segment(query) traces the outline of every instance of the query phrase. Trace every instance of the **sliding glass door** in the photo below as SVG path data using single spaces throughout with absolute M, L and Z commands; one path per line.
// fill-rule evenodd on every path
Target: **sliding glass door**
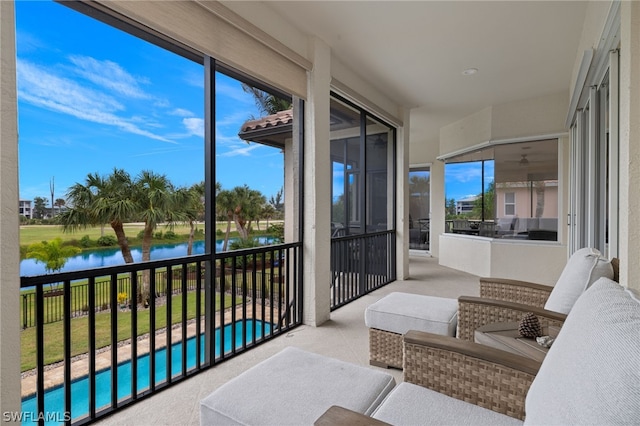
M 424 250 L 428 251 L 430 248 L 430 166 L 416 167 L 410 167 L 409 176 L 409 188 L 410 194 L 409 217 L 409 249 Z

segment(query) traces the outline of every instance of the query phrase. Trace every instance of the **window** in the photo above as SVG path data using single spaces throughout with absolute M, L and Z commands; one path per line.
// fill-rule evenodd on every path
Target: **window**
M 504 211 L 504 215 L 507 216 L 511 216 L 515 215 L 515 192 L 506 192 L 505 194 Z
M 330 143 L 330 151 L 332 166 L 332 236 L 336 237 L 345 235 L 394 229 L 394 164 L 395 129 L 385 124 L 344 100 L 334 95 L 331 100 L 330 119 L 331 138 Z
M 447 216 L 448 224 L 447 231 L 498 238 L 541 240 L 557 241 L 558 221 L 558 150 L 557 139 L 542 140 L 518 143 L 498 144 L 445 159 L 445 183 Z
M 409 249 L 429 250 L 430 226 L 430 167 L 412 167 L 409 172 L 409 190 L 410 194 L 409 217 L 409 232 L 410 236 Z

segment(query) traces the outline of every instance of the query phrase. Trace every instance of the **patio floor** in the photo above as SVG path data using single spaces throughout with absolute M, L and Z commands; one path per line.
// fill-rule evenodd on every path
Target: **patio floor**
M 296 346 L 302 349 L 372 368 L 368 361 L 368 331 L 364 323 L 364 312 L 367 306 L 389 293 L 399 291 L 436 296 L 455 298 L 461 295 L 477 296 L 479 292 L 478 285 L 478 277 L 462 272 L 439 266 L 437 259 L 412 255 L 409 266 L 411 279 L 392 283 L 332 312 L 331 320 L 319 327 L 302 325 L 286 335 L 277 338 L 159 393 L 152 397 L 106 418 L 98 423 L 104 425 L 199 425 L 199 402 L 217 388 L 259 362 L 273 355 L 287 346 Z M 402 371 L 390 369 L 386 371 L 395 376 L 397 382 L 402 381 Z

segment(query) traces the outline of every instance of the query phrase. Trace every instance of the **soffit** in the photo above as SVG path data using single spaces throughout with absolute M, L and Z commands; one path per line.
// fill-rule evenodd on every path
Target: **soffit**
M 501 1 L 497 2 L 479 1 L 265 1 L 265 5 L 273 10 L 304 34 L 321 38 L 332 48 L 332 55 L 398 105 L 412 109 L 412 141 L 416 131 L 420 131 L 419 139 L 437 138 L 439 128 L 488 106 L 546 95 L 568 90 L 582 29 L 587 3 L 580 1 Z M 472 67 L 480 70 L 476 75 L 464 76 L 461 71 Z

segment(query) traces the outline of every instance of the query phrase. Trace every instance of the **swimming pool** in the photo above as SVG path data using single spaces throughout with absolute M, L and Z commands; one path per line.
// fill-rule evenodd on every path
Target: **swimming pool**
M 86 376 L 72 382 L 71 388 L 72 398 L 72 420 L 85 415 L 89 413 L 89 382 Z M 59 420 L 64 420 L 64 389 L 62 385 L 45 391 L 45 405 L 44 410 L 48 418 Z M 111 402 L 111 370 L 108 369 L 95 374 L 96 388 L 96 410 L 109 406 Z M 131 362 L 127 361 L 120 364 L 117 369 L 118 389 L 118 399 L 129 397 L 131 393 Z M 148 388 L 150 383 L 149 374 L 149 354 L 138 357 L 137 384 L 138 391 Z M 165 380 L 167 375 L 166 366 L 166 347 L 156 351 L 155 362 L 155 382 L 159 383 Z M 181 373 L 182 367 L 182 341 L 171 345 L 172 361 L 171 371 L 173 375 Z M 196 366 L 196 337 L 187 340 L 187 370 Z M 263 322 L 258 320 L 246 322 L 247 326 L 246 333 L 248 343 L 252 342 L 253 330 L 255 326 L 256 338 L 262 337 Z M 22 400 L 22 413 L 33 413 L 33 420 L 37 419 L 37 400 L 35 395 Z M 224 352 L 231 352 L 232 324 L 227 324 L 224 329 Z M 242 347 L 243 322 L 239 321 L 235 323 L 236 338 L 235 343 L 235 348 Z M 214 353 L 217 358 L 220 354 L 220 329 L 216 328 L 215 333 L 216 348 Z M 204 362 L 204 335 L 200 335 L 201 346 L 200 361 Z M 264 329 L 267 334 L 271 332 L 271 324 L 264 322 Z M 56 420 L 46 424 L 59 424 Z M 22 424 L 35 424 L 27 421 Z M 59 413 L 56 417 L 53 413 Z

